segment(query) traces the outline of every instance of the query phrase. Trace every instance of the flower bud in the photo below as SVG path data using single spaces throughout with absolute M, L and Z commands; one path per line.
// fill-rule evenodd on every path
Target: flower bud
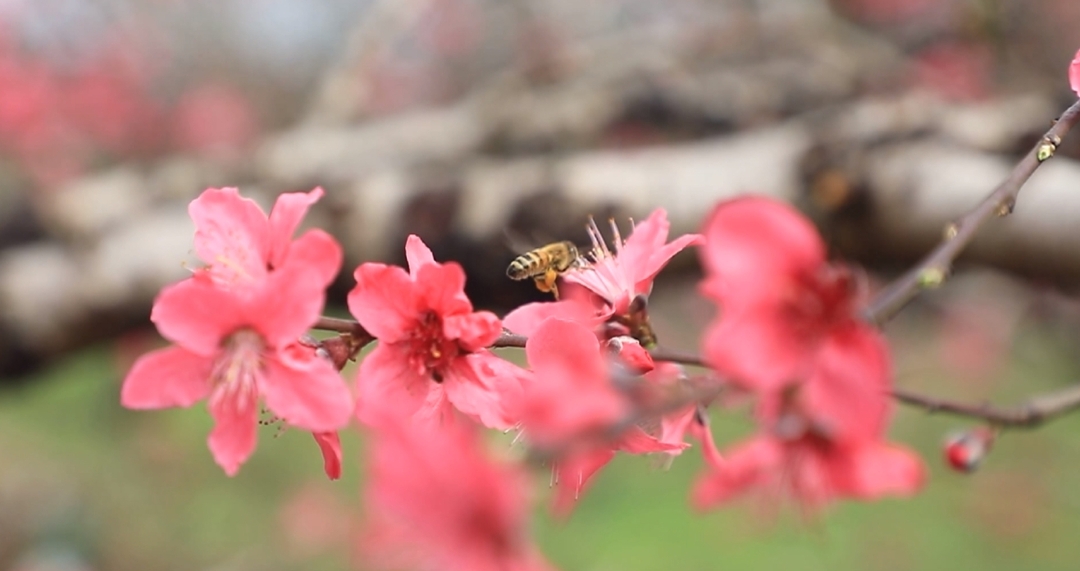
M 979 427 L 973 429 L 952 433 L 946 439 L 944 446 L 944 456 L 950 467 L 959 472 L 970 473 L 977 469 L 982 460 L 989 451 L 996 435 L 989 427 Z
M 606 346 L 610 354 L 623 366 L 630 372 L 639 375 L 652 371 L 655 367 L 651 354 L 634 338 L 627 336 L 620 336 L 608 339 Z

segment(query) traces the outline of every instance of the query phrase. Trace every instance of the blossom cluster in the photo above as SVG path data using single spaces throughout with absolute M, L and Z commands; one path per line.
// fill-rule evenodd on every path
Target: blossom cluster
M 0 156 L 11 159 L 33 183 L 47 189 L 71 180 L 90 166 L 121 157 L 145 157 L 168 149 L 229 158 L 254 139 L 260 126 L 253 106 L 237 88 L 218 82 L 206 82 L 187 87 L 171 102 L 161 97 L 163 51 L 144 35 L 134 35 L 120 25 L 107 36 L 114 39 L 71 57 L 54 57 L 21 46 L 19 29 L 0 12 L 0 116 Z
M 592 223 L 593 248 L 562 275 L 558 300 L 525 304 L 502 317 L 477 309 L 464 292 L 466 275 L 458 263 L 437 261 L 421 239 L 410 235 L 405 244 L 407 268 L 368 261 L 355 269 L 347 303 L 356 329 L 322 342 L 306 335 L 320 324 L 327 289 L 342 267 L 342 248 L 321 229 L 295 234 L 309 208 L 324 191 L 281 194 L 269 215 L 235 189 L 208 189 L 188 208 L 195 225 L 194 250 L 205 264 L 185 280 L 163 289 L 150 317 L 170 346 L 140 357 L 124 380 L 120 401 L 128 408 L 187 407 L 204 399 L 215 422 L 207 442 L 212 456 L 228 475 L 236 474 L 255 449 L 260 421 L 310 431 L 323 452 L 326 475 L 336 480 L 344 465 L 337 432 L 355 422 L 367 436 L 365 503 L 368 525 L 359 542 L 376 564 L 441 569 L 550 569 L 528 538 L 529 472 L 484 438 L 483 428 L 511 431 L 550 469 L 556 513 L 568 515 L 594 475 L 618 453 L 678 456 L 697 442 L 707 466 L 690 495 L 696 507 L 707 509 L 749 492 L 789 498 L 814 511 L 840 498 L 866 499 L 915 493 L 925 478 L 919 458 L 886 440 L 891 369 L 886 339 L 857 316 L 866 298 L 865 282 L 854 269 L 827 260 L 824 244 L 811 224 L 791 207 L 768 198 L 748 197 L 717 203 L 699 233 L 670 238 L 666 212 L 658 209 L 633 227 L 625 241 L 614 222 L 610 245 Z M 677 253 L 695 247 L 706 272 L 699 291 L 719 308 L 703 339 L 701 372 L 664 358 L 647 312 L 654 279 Z M 752 399 L 757 434 L 721 453 L 708 424 L 709 408 L 731 391 Z M 496 352 L 514 339 L 524 341 L 527 366 L 516 365 Z M 360 360 L 350 384 L 339 372 L 350 358 Z M 360 358 L 360 348 L 374 339 L 375 347 Z

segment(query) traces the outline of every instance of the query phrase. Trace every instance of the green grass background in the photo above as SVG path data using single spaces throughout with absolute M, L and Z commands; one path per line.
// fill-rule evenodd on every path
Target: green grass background
M 204 441 L 211 422 L 203 406 L 156 412 L 127 411 L 117 404 L 121 375 L 112 346 L 101 346 L 66 357 L 19 389 L 0 392 L 0 570 L 30 552 L 71 551 L 86 559 L 94 569 L 302 569 L 311 571 L 349 569 L 348 526 L 358 512 L 360 441 L 347 435 L 345 477 L 336 483 L 323 479 L 319 451 L 307 434 L 290 430 L 274 438 L 275 428 L 261 428 L 259 449 L 236 478 L 227 478 L 212 461 Z M 547 557 L 564 570 L 743 569 L 857 570 L 974 569 L 985 571 L 1024 569 L 1071 570 L 1080 568 L 1080 414 L 1067 417 L 1034 431 L 1003 435 L 981 471 L 967 477 L 947 470 L 939 459 L 943 434 L 968 422 L 907 409 L 898 411 L 891 436 L 919 451 L 932 472 L 925 491 L 913 499 L 840 504 L 811 522 L 789 509 L 774 513 L 751 501 L 706 514 L 695 513 L 686 502 L 687 489 L 702 465 L 693 448 L 666 470 L 655 469 L 648 458 L 620 457 L 599 476 L 568 522 L 552 521 L 540 504 L 534 523 L 536 537 Z M 995 381 L 968 385 L 948 380 L 928 359 L 935 341 L 918 319 L 891 330 L 898 357 L 898 382 L 936 394 L 1014 402 L 1027 394 L 1057 386 L 1078 373 L 1068 339 L 1037 325 L 1024 325 Z M 302 549 L 282 524 L 284 506 L 302 490 L 327 495 L 339 521 L 332 545 Z M 749 429 L 741 413 L 715 414 L 714 431 L 721 444 L 739 439 Z M 536 474 L 538 496 L 547 496 L 547 475 Z

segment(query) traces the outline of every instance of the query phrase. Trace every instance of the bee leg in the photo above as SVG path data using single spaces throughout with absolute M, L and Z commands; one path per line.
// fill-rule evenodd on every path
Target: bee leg
M 558 291 L 556 283 L 558 272 L 553 269 L 548 269 L 543 275 L 537 276 L 534 279 L 537 289 L 542 292 L 551 292 L 558 300 Z
M 540 291 L 546 293 L 551 291 L 551 285 L 549 285 L 546 275 L 541 275 L 533 278 L 536 288 Z
M 544 273 L 545 284 L 546 284 L 556 300 L 559 298 L 559 294 L 557 284 L 558 272 L 554 269 L 549 269 Z

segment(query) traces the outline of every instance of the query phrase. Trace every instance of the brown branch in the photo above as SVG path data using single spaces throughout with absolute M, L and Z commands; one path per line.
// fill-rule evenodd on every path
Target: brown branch
M 1080 99 L 1064 112 L 1060 118 L 1028 154 L 1023 158 L 1006 179 L 1002 182 L 972 210 L 946 228 L 943 241 L 913 268 L 890 284 L 872 299 L 865 313 L 865 318 L 871 322 L 880 325 L 889 320 L 922 290 L 940 286 L 950 273 L 953 262 L 972 240 L 979 228 L 992 218 L 1004 216 L 1012 212 L 1017 197 L 1022 187 L 1042 162 L 1051 157 L 1064 136 L 1080 121 Z
M 931 413 L 941 413 L 984 420 L 990 424 L 1002 427 L 1027 428 L 1034 428 L 1052 419 L 1080 408 L 1080 383 L 1062 390 L 1033 397 L 1024 404 L 1010 408 L 998 408 L 985 404 L 979 405 L 936 399 L 901 389 L 894 389 L 892 395 L 902 403 L 922 408 Z
M 657 348 L 649 351 L 654 360 L 671 362 L 694 366 L 703 367 L 707 366 L 704 362 L 701 356 L 697 354 L 662 348 Z
M 993 407 L 988 404 L 980 405 L 937 399 L 902 389 L 894 389 L 891 394 L 901 403 L 921 408 L 933 413 L 942 413 L 984 420 L 991 424 L 1004 427 L 1033 428 L 1047 421 L 1080 408 L 1080 383 L 1067 389 L 1034 397 L 1021 406 L 1006 409 Z M 648 415 L 661 414 L 695 402 L 703 403 L 713 400 L 723 391 L 731 388 L 728 384 L 712 381 L 701 383 L 700 378 L 693 388 L 686 394 L 645 410 Z M 326 317 L 321 317 L 314 328 L 350 334 L 363 345 L 374 338 L 355 320 Z M 649 351 L 655 360 L 673 362 L 695 366 L 706 366 L 700 355 L 659 348 Z M 524 348 L 529 338 L 504 330 L 491 346 L 492 348 L 509 347 Z M 636 422 L 640 418 L 634 417 L 627 422 Z
M 360 348 L 376 339 L 356 321 L 352 319 L 347 319 L 321 316 L 312 329 L 334 331 L 336 332 L 351 335 L 353 342 Z
M 502 348 L 507 347 L 524 348 L 528 339 L 526 336 L 514 334 L 508 331 L 504 330 L 500 336 L 491 346 L 493 348 Z
M 984 420 L 991 424 L 1003 427 L 1034 428 L 1054 418 L 1080 408 L 1080 384 L 1061 391 L 1035 396 L 1023 405 L 1012 408 L 998 408 L 985 404 L 980 405 L 936 399 L 903 389 L 894 389 L 891 394 L 901 403 L 921 408 L 933 413 L 942 413 Z M 661 414 L 695 402 L 703 403 L 711 400 L 730 387 L 725 384 L 708 383 L 694 389 L 687 394 L 660 405 L 658 409 L 648 409 L 645 415 Z M 700 355 L 660 349 L 649 351 L 654 359 L 696 366 L 706 366 Z M 528 337 L 504 332 L 491 347 L 524 347 Z M 626 421 L 633 423 L 641 419 L 636 415 Z

